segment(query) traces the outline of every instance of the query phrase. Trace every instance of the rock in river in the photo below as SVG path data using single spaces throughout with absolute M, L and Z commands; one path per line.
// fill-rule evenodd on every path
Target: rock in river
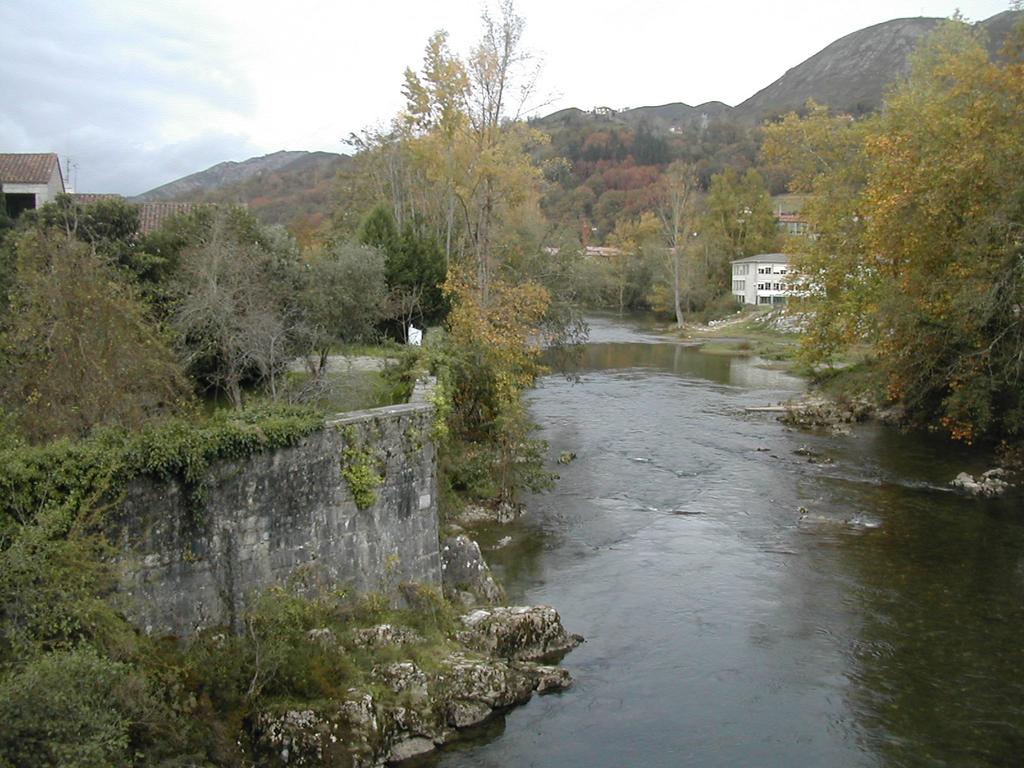
M 504 593 L 494 579 L 477 543 L 462 534 L 445 540 L 441 550 L 443 587 L 446 596 L 450 599 L 471 606 L 479 603 L 494 604 L 504 599 Z
M 584 638 L 566 632 L 556 610 L 548 606 L 518 606 L 477 610 L 461 618 L 467 629 L 459 634 L 459 640 L 466 645 L 497 656 L 517 660 L 538 660 L 571 650 L 582 642 Z
M 952 486 L 960 488 L 969 493 L 976 496 L 993 497 L 1002 495 L 1011 484 L 1005 479 L 1008 475 L 1007 471 L 1001 468 L 993 468 L 982 473 L 978 479 L 965 472 L 961 472 L 951 483 Z

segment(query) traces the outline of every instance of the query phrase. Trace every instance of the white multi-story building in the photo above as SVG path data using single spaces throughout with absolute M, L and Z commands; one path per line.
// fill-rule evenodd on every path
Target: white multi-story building
M 755 255 L 732 261 L 732 292 L 738 302 L 750 305 L 771 305 L 784 303 L 791 294 L 789 287 L 789 255 L 781 253 Z

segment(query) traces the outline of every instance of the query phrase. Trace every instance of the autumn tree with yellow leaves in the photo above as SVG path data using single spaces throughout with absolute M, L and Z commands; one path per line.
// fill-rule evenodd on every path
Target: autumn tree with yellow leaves
M 529 437 L 534 428 L 521 399 L 522 394 L 546 369 L 540 359 L 545 339 L 545 318 L 551 300 L 548 291 L 536 283 L 514 284 L 501 280 L 492 281 L 486 306 L 483 302 L 471 273 L 453 268 L 444 287 L 453 307 L 449 316 L 449 337 L 436 358 L 448 410 L 448 441 L 443 452 L 445 472 L 454 488 L 476 498 L 511 503 L 518 489 L 525 486 L 539 491 L 550 478 L 541 468 L 544 444 Z
M 378 166 L 388 170 L 382 192 L 393 201 L 400 226 L 406 208 L 419 225 L 437 236 L 449 265 L 472 266 L 478 291 L 486 299 L 491 280 L 502 271 L 503 224 L 524 207 L 537 207 L 540 195 L 541 172 L 527 150 L 547 141 L 546 135 L 529 127 L 520 117 L 533 91 L 536 70 L 521 43 L 525 23 L 508 0 L 504 1 L 496 17 L 485 11 L 481 39 L 464 58 L 449 50 L 447 33 L 439 30 L 427 41 L 421 69 L 405 71 L 403 90 L 407 105 L 388 137 L 369 142 L 364 149 L 380 156 Z
M 809 305 L 815 313 L 807 348 L 812 357 L 822 358 L 857 338 L 870 342 L 883 368 L 890 397 L 903 403 L 914 421 L 945 427 L 953 436 L 969 441 L 988 435 L 1019 441 L 1024 434 L 1024 62 L 1021 54 L 1024 29 L 1001 56 L 991 60 L 978 33 L 956 19 L 928 39 L 915 54 L 910 75 L 893 90 L 881 116 L 860 122 L 815 108 L 804 119 L 792 115 L 766 131 L 766 153 L 791 164 L 797 184 L 816 195 L 807 212 L 818 236 L 797 261 Z
M 541 487 L 549 476 L 541 470 L 544 445 L 530 437 L 533 427 L 520 396 L 543 370 L 538 360 L 547 340 L 569 337 L 551 296 L 526 252 L 539 252 L 539 244 L 523 234 L 538 217 L 542 172 L 528 151 L 548 139 L 519 118 L 532 93 L 536 71 L 522 44 L 524 23 L 509 0 L 503 0 L 495 14 L 484 11 L 481 38 L 464 57 L 450 50 L 447 33 L 438 31 L 428 40 L 420 68 L 405 71 L 403 92 L 407 105 L 386 135 L 368 136 L 361 149 L 380 199 L 391 206 L 398 228 L 413 227 L 442 246 L 447 274 L 443 289 L 449 312 L 445 341 L 431 349 L 432 364 L 439 377 L 447 433 L 441 448 L 442 475 L 453 489 L 478 501 L 511 502 L 518 487 Z

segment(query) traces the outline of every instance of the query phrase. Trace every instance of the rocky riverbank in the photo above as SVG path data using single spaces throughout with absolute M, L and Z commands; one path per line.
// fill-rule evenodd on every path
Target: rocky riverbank
M 529 700 L 535 692 L 541 694 L 564 690 L 573 682 L 568 670 L 544 663 L 582 643 L 582 638 L 566 632 L 555 609 L 545 606 L 482 608 L 461 617 L 461 626 L 452 639 L 456 646 L 429 663 L 412 661 L 408 652 L 423 640 L 413 630 L 386 624 L 354 631 L 347 643 L 370 647 L 382 661 L 372 669 L 373 684 L 361 689 L 350 689 L 342 699 L 258 713 L 255 722 L 255 752 L 261 765 L 369 768 L 398 763 L 429 752 L 460 737 L 464 730 L 480 724 L 498 713 Z M 325 634 L 323 642 L 331 644 L 344 641 Z
M 747 408 L 747 412 L 777 414 L 778 420 L 787 425 L 799 428 L 827 428 L 834 434 L 850 434 L 849 425 L 872 419 L 891 426 L 903 426 L 905 422 L 903 411 L 898 405 L 883 407 L 865 397 L 840 400 L 829 398 L 817 393 L 811 393 L 794 400 L 769 406 L 754 406 Z M 1016 473 L 1008 467 L 995 467 L 980 474 L 977 478 L 966 472 L 961 472 L 950 482 L 951 486 L 971 496 L 989 498 L 1001 496 L 1013 485 L 1011 481 Z M 796 453 L 808 456 L 808 461 L 820 464 L 820 459 L 800 448 Z
M 875 404 L 866 398 L 854 398 L 841 401 L 817 395 L 806 395 L 800 399 L 782 404 L 782 410 L 778 419 L 787 425 L 799 427 L 827 427 L 835 429 L 844 425 L 860 422 L 877 415 L 880 411 Z
M 261 765 L 366 768 L 398 763 L 433 751 L 501 712 L 528 701 L 534 693 L 543 694 L 564 690 L 573 682 L 568 670 L 551 664 L 584 640 L 566 631 L 556 610 L 548 606 L 493 606 L 504 597 L 475 541 L 461 534 L 441 543 L 444 593 L 448 603 L 474 609 L 460 616 L 442 643 L 429 642 L 411 627 L 386 624 L 356 628 L 341 638 L 329 630 L 313 630 L 310 634 L 327 652 L 360 653 L 373 662 L 366 686 L 348 689 L 343 697 L 320 703 L 267 709 L 254 718 L 254 751 Z

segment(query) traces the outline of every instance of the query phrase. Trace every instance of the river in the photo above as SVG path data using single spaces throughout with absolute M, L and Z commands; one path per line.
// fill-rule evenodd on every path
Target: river
M 977 501 L 952 493 L 947 484 L 958 472 L 987 469 L 986 458 L 927 435 L 906 435 L 874 424 L 858 425 L 849 436 L 789 430 L 770 416 L 745 414 L 744 406 L 771 404 L 802 390 L 803 383 L 754 359 L 710 355 L 614 320 L 596 318 L 577 382 L 550 375 L 531 396 L 531 408 L 553 452 L 575 451 L 554 492 L 530 499 L 526 517 L 481 542 L 512 603 L 553 604 L 569 630 L 583 634 L 588 641 L 564 659 L 576 684 L 563 694 L 539 697 L 491 724 L 474 740 L 440 754 L 437 764 L 455 766 L 1019 766 L 1024 764 L 1024 511 L 1020 494 L 997 501 Z M 807 453 L 833 463 L 811 463 Z M 498 537 L 513 541 L 496 549 Z

